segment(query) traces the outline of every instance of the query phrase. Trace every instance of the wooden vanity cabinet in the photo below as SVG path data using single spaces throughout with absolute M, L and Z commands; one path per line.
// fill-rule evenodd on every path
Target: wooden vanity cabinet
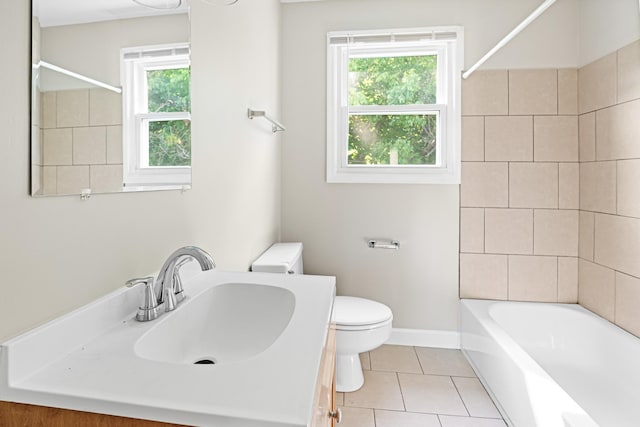
M 321 360 L 321 366 L 316 387 L 314 407 L 314 414 L 310 426 L 313 427 L 334 427 L 336 423 L 337 411 L 338 409 L 335 404 L 335 383 L 336 333 L 335 324 L 332 323 L 329 328 L 326 341 Z
M 0 426 L 5 427 L 122 427 L 180 427 L 174 424 L 130 418 L 71 410 L 26 404 L 7 402 L 0 402 Z

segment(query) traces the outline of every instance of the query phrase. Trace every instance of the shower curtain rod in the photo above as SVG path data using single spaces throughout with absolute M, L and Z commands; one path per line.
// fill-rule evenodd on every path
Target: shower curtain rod
M 122 89 L 85 76 L 66 69 L 47 62 L 40 60 L 37 66 L 49 69 L 60 73 L 77 79 L 103 88 L 117 93 L 122 93 Z
M 471 67 L 461 75 L 465 80 L 478 68 L 499 50 L 511 41 L 516 36 L 558 0 L 546 0 L 533 12 L 506 36 L 493 48 Z

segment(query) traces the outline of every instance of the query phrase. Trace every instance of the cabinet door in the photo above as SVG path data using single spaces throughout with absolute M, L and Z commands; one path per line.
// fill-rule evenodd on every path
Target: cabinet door
M 311 427 L 334 427 L 336 418 L 331 415 L 338 409 L 335 406 L 335 353 L 335 325 L 331 324 L 328 331 L 327 338 L 322 357 L 320 370 L 317 383 L 314 407 L 314 415 L 311 423 Z

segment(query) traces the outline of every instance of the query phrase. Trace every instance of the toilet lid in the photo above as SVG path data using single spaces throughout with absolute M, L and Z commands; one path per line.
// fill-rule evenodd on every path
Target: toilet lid
M 383 322 L 392 318 L 392 313 L 390 308 L 383 304 L 378 302 L 362 298 L 342 296 L 335 297 L 332 317 L 332 321 L 339 325 L 352 326 L 365 325 Z

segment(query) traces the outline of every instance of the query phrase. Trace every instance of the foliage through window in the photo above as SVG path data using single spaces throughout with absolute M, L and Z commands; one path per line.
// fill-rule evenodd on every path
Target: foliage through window
M 186 119 L 155 121 L 149 123 L 149 166 L 190 166 L 191 160 L 191 135 L 190 120 Z M 147 70 L 149 112 L 157 113 L 162 112 L 190 112 L 190 67 L 161 70 Z
M 455 183 L 459 178 L 459 100 L 461 49 L 456 49 L 463 32 L 458 28 L 395 31 L 328 33 L 328 91 L 327 182 L 444 182 Z
M 349 139 L 348 156 L 349 164 L 436 164 L 436 116 L 432 114 L 357 114 L 357 108 L 350 108 L 355 112 L 349 114 Z M 363 58 L 349 58 L 349 107 L 370 105 L 390 106 L 396 105 L 436 104 L 437 66 L 437 55 L 425 55 L 423 56 L 406 56 Z
M 125 185 L 181 185 L 190 184 L 191 147 L 190 90 L 190 65 L 188 45 L 166 45 L 147 47 L 122 49 L 122 63 L 124 110 L 123 130 L 125 153 L 124 163 Z

